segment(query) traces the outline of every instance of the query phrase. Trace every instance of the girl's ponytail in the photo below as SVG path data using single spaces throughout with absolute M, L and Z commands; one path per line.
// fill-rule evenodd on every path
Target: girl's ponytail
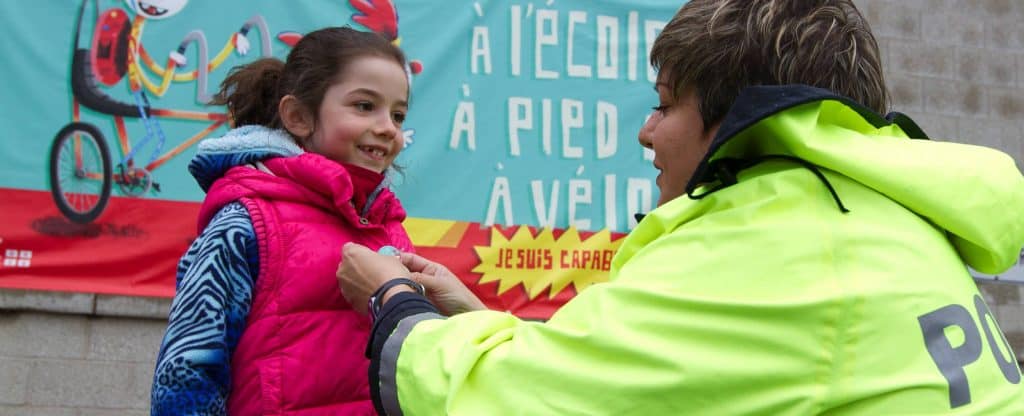
M 285 63 L 278 58 L 262 58 L 253 62 L 233 68 L 221 84 L 219 91 L 214 95 L 210 105 L 225 105 L 232 120 L 231 128 L 247 125 L 260 125 L 273 128 L 281 127 L 278 117 L 278 106 L 281 96 L 279 89 L 279 81 L 284 71 Z

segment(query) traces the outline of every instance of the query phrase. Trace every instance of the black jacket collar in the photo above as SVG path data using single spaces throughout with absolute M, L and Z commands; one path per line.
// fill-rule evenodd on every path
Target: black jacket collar
M 725 117 L 707 152 L 686 187 L 686 193 L 691 193 L 698 185 L 712 181 L 714 176 L 709 167 L 709 161 L 724 144 L 744 130 L 766 118 L 791 108 L 811 102 L 830 100 L 841 102 L 857 112 L 867 121 L 878 128 L 895 123 L 912 138 L 928 139 L 925 133 L 906 115 L 896 112 L 892 112 L 883 117 L 872 110 L 848 98 L 824 89 L 798 84 L 789 85 L 753 86 L 743 89 Z

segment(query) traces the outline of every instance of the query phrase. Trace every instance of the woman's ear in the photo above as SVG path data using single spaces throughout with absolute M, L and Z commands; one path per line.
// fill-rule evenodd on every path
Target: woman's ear
M 295 137 L 303 140 L 311 136 L 315 127 L 315 121 L 313 115 L 302 104 L 297 97 L 289 94 L 282 97 L 279 103 L 278 113 L 281 119 L 284 128 Z

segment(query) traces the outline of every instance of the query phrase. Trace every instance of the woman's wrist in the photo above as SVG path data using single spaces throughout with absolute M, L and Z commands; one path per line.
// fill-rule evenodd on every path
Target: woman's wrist
M 404 292 L 409 292 L 418 293 L 418 291 L 407 285 L 398 285 L 390 288 L 383 293 L 380 297 L 379 301 L 381 305 L 385 304 L 390 298 L 399 293 Z
M 425 296 L 425 287 L 419 283 L 406 277 L 399 277 L 388 281 L 382 284 L 368 299 L 367 311 L 372 321 L 375 321 L 380 312 L 382 305 L 384 305 L 388 299 L 399 293 L 406 291 L 414 292 Z

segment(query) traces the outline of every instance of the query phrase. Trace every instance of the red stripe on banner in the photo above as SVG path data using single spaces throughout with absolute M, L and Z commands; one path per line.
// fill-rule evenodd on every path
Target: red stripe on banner
M 195 227 L 200 203 L 126 197 L 112 197 L 102 214 L 91 224 L 76 224 L 64 218 L 55 205 L 49 192 L 6 188 L 0 189 L 0 288 L 26 289 L 158 297 L 174 297 L 176 264 L 196 236 Z M 492 245 L 492 228 L 470 222 L 453 247 L 416 247 L 419 254 L 442 262 L 492 309 L 507 311 L 524 318 L 546 319 L 577 293 L 571 285 L 553 296 L 546 293 L 531 297 L 521 283 L 499 294 L 499 282 L 480 283 L 482 275 L 471 271 L 482 263 L 474 248 Z M 498 229 L 508 239 L 517 228 Z
M 9 288 L 163 297 L 174 296 L 176 263 L 196 236 L 195 225 L 200 203 L 124 197 L 112 197 L 105 210 L 96 221 L 88 224 L 74 224 L 61 215 L 48 192 L 5 188 L 0 189 L 0 287 Z

